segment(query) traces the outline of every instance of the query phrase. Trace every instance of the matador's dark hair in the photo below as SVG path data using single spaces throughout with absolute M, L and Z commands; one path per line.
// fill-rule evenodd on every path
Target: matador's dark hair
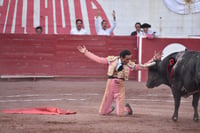
M 128 50 L 124 50 L 120 52 L 120 57 L 125 58 L 126 55 L 131 55 L 131 52 Z

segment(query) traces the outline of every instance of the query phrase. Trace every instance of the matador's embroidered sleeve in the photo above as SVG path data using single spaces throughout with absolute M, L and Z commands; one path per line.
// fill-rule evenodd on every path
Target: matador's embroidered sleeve
M 107 57 L 108 63 L 109 64 L 114 61 L 119 57 L 117 56 L 109 56 Z
M 131 70 L 134 70 L 135 66 L 135 62 L 129 61 L 127 65 Z

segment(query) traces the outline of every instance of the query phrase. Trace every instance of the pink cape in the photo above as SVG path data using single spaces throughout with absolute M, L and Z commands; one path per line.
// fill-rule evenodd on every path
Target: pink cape
M 4 110 L 0 111 L 3 113 L 12 114 L 34 114 L 49 115 L 64 115 L 71 114 L 75 114 L 77 113 L 72 111 L 66 110 L 62 110 L 58 108 L 52 107 L 38 107 L 40 108 L 36 108 L 22 109 L 16 109 Z

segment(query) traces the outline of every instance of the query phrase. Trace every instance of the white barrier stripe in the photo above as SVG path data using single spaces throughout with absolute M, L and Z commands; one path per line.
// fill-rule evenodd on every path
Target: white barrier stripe
M 87 99 L 85 99 L 80 99 L 80 101 L 83 101 Z
M 48 34 L 48 16 L 45 16 L 45 34 Z
M 56 19 L 56 11 L 55 4 L 55 0 L 52 0 L 53 8 L 53 20 L 54 30 L 54 34 L 57 34 L 57 27 L 56 24 L 57 26 Z
M 39 94 L 41 95 L 37 94 L 27 94 L 25 95 L 16 95 L 4 96 L 0 96 L 1 97 L 11 97 L 9 98 L 16 97 L 36 97 L 47 96 L 51 96 L 48 94 Z M 65 96 L 68 95 L 68 96 L 71 95 L 73 94 L 56 94 L 59 95 Z M 55 94 L 51 94 L 54 96 L 55 96 Z
M 42 96 L 50 96 L 54 95 L 54 96 L 58 95 L 63 96 L 76 95 L 80 95 L 81 94 L 76 93 L 75 94 L 69 93 L 63 93 L 65 94 L 61 93 L 63 94 L 30 94 L 16 95 L 1 96 L 0 97 L 30 97 L 39 96 L 37 97 Z M 172 94 L 168 94 L 164 95 L 165 94 L 147 94 L 145 95 L 137 95 L 137 97 L 173 97 L 173 95 Z M 81 93 L 82 96 L 83 95 L 87 95 L 94 96 L 101 95 L 103 94 L 95 93 Z M 186 99 L 190 99 L 193 97 L 189 98 L 189 97 Z
M 33 99 L 17 100 L 0 100 L 0 103 L 13 102 L 36 102 L 45 101 L 43 102 L 48 101 L 48 102 L 51 101 L 65 101 L 63 100 L 71 101 L 84 101 L 87 99 L 81 98 L 82 99 L 69 98 L 65 99 L 67 98 L 56 98 L 52 99 Z M 174 103 L 174 100 L 156 100 L 150 99 L 152 100 L 148 99 L 125 99 L 128 101 L 135 101 L 150 102 L 159 102 L 170 103 Z M 189 103 L 192 101 L 181 100 L 182 104 L 183 102 L 185 103 Z
M 139 37 L 139 41 L 138 52 L 139 50 L 138 55 L 138 63 L 141 64 L 142 64 L 142 37 Z M 141 82 L 141 71 L 138 71 L 138 82 Z M 138 38 L 137 37 L 137 39 L 138 39 Z
M 101 94 L 95 93 L 86 93 L 84 94 L 84 93 L 80 95 L 99 95 Z
M 4 0 L 0 0 L 0 6 L 4 6 L 3 5 Z
M 24 34 L 28 33 L 26 31 L 27 15 L 27 0 L 23 0 L 23 5 L 22 9 L 23 7 L 22 16 L 22 27 L 24 27 Z
M 34 27 L 40 26 L 40 0 L 34 0 L 34 8 L 33 9 L 34 11 L 33 14 L 34 12 L 33 16 L 34 14 L 33 18 L 34 16 L 33 23 Z
M 59 96 L 57 95 L 62 96 L 69 96 L 76 95 L 80 95 L 80 94 L 74 94 L 69 93 L 66 93 L 62 94 L 31 94 L 17 95 L 4 96 L 0 96 L 0 99 L 2 97 L 3 98 L 8 97 L 6 98 L 19 97 L 35 97 L 50 96 Z M 84 94 L 85 93 L 81 94 L 82 96 L 83 95 L 96 96 L 100 94 L 96 93 L 86 93 Z
M 66 27 L 65 18 L 64 8 L 63 4 L 63 0 L 60 0 L 61 7 L 61 11 L 62 21 L 62 25 L 64 29 Z
M 63 100 L 72 101 L 84 101 L 87 99 L 62 99 L 57 98 L 53 99 L 33 99 L 19 100 L 0 100 L 0 103 L 14 102 L 42 102 L 43 101 L 44 102 L 49 101 L 47 102 L 54 101 L 65 101 Z
M 16 0 L 15 3 L 14 13 L 13 18 L 11 30 L 11 33 L 15 33 L 16 17 L 17 11 L 18 0 Z
M 16 95 L 1 96 L 0 97 L 30 97 L 39 96 L 37 97 L 42 96 L 58 96 L 56 95 L 63 96 L 76 95 L 80 95 L 79 93 L 73 93 L 75 94 L 69 93 L 63 93 L 65 94 L 61 93 L 63 94 L 30 94 Z M 165 94 L 167 95 L 161 94 L 147 94 L 145 95 L 137 95 L 137 97 L 173 97 L 173 95 L 171 94 Z M 104 94 L 94 93 L 81 93 L 81 95 L 90 95 L 91 96 L 103 95 Z M 193 97 L 189 97 L 186 99 L 190 99 Z
M 6 17 L 3 30 L 3 32 L 4 34 L 6 29 L 8 17 L 10 6 L 10 4 L 11 0 L 9 0 L 8 6 L 6 14 Z
M 66 99 L 72 101 L 74 101 L 78 99 L 74 99 L 70 98 L 72 99 Z
M 71 27 L 75 27 L 76 26 L 75 21 L 75 13 L 74 0 L 68 0 L 69 8 L 70 19 Z
M 148 94 L 144 95 L 136 95 L 138 96 L 142 96 L 146 97 L 147 96 L 152 97 L 150 96 L 155 97 L 161 96 L 165 97 L 167 96 L 168 97 L 172 97 L 174 95 L 170 94 L 166 95 L 162 94 Z
M 170 103 L 174 103 L 174 100 L 162 100 L 156 99 L 158 100 L 150 99 L 125 99 L 128 101 L 137 101 L 150 102 L 163 102 Z M 187 103 L 192 101 L 181 100 L 181 102 L 184 102 Z
M 82 0 L 80 1 L 81 5 L 82 16 L 84 16 L 83 19 L 85 29 L 89 35 L 90 34 L 91 34 L 90 30 L 90 26 L 89 21 L 87 9 L 86 0 Z
M 47 0 L 45 0 L 45 8 L 49 7 L 46 5 L 48 5 Z
M 48 16 L 45 16 L 45 34 L 48 34 Z M 49 1 L 45 0 L 45 8 L 48 8 L 48 2 Z

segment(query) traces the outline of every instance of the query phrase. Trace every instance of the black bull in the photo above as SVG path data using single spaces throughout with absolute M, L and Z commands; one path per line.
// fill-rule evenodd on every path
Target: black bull
M 174 109 L 174 113 L 172 117 L 172 120 L 177 121 L 178 119 L 178 110 L 180 105 L 180 101 L 182 96 L 185 97 L 192 95 L 193 95 L 193 98 L 192 105 L 194 109 L 194 115 L 193 119 L 194 121 L 198 121 L 199 120 L 198 109 L 198 104 L 200 93 L 200 52 L 190 51 L 184 51 L 182 52 L 174 53 L 168 56 L 161 61 L 159 60 L 154 61 L 154 65 L 150 66 L 148 69 L 148 79 L 147 84 L 146 84 L 148 88 L 151 88 L 164 84 L 168 85 L 171 89 L 173 94 L 174 100 L 174 104 L 175 108 Z

